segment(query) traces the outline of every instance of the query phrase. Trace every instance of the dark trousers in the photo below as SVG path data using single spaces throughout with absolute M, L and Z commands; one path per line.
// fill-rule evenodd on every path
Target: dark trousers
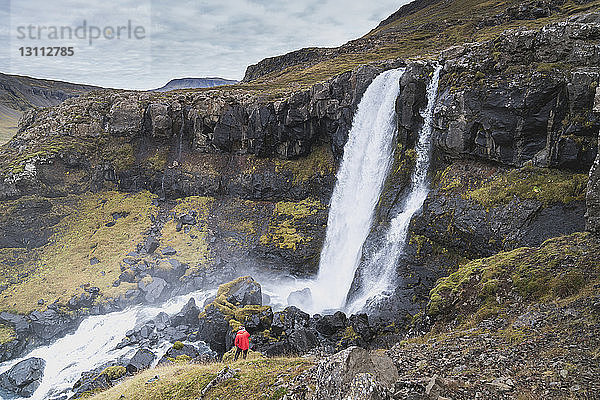
M 248 350 L 243 350 L 238 347 L 236 347 L 236 351 L 234 359 L 234 361 L 237 361 L 239 357 L 240 354 L 243 354 L 243 359 L 245 359 L 247 358 Z

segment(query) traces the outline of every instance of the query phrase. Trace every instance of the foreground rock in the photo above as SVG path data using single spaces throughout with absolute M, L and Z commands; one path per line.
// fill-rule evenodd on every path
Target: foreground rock
M 381 400 L 389 398 L 394 384 L 398 378 L 398 372 L 392 360 L 383 351 L 375 351 L 371 352 L 358 347 L 351 347 L 322 360 L 315 366 L 302 375 L 296 380 L 297 384 L 288 391 L 288 400 L 336 400 L 340 399 L 365 400 Z
M 31 397 L 41 383 L 46 362 L 40 358 L 29 358 L 18 363 L 7 371 L 0 375 L 0 387 L 12 393 L 22 397 Z

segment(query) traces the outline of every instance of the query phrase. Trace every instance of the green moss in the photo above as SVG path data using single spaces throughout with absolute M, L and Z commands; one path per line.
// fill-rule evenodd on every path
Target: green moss
M 213 258 L 208 245 L 208 221 L 215 199 L 210 197 L 191 196 L 179 200 L 173 211 L 175 215 L 196 212 L 197 225 L 189 226 L 187 230 L 182 229 L 177 232 L 177 220 L 174 218 L 166 222 L 161 231 L 161 243 L 165 246 L 172 246 L 177 252 L 177 258 L 180 262 L 188 264 L 189 268 L 186 274 L 192 274 L 193 272 L 211 265 Z
M 0 344 L 4 344 L 12 341 L 16 339 L 17 338 L 16 333 L 16 332 L 13 327 L 8 325 L 2 324 L 0 324 Z
M 123 366 L 110 366 L 112 367 L 108 367 L 102 371 L 100 375 L 106 375 L 107 378 L 112 381 L 112 380 L 116 380 L 126 375 L 127 371 L 125 367 Z
M 583 201 L 585 198 L 588 176 L 584 174 L 578 174 L 546 168 L 526 167 L 497 174 L 478 188 L 467 192 L 465 195 L 487 207 L 491 207 L 507 203 L 515 197 L 522 199 L 535 199 L 546 205 L 557 203 L 567 203 L 573 201 Z
M 273 215 L 269 224 L 268 231 L 259 238 L 262 245 L 273 245 L 282 249 L 297 250 L 300 245 L 307 244 L 313 240 L 312 236 L 307 236 L 304 232 L 303 220 L 313 216 L 326 207 L 318 200 L 309 198 L 298 202 L 279 202 L 275 204 Z
M 215 300 L 204 308 L 215 307 L 223 313 L 232 331 L 236 331 L 245 324 L 248 318 L 253 315 L 263 313 L 271 308 L 268 306 L 248 305 L 240 307 L 231 303 L 227 300 L 231 294 L 232 290 L 245 281 L 249 281 L 253 279 L 248 276 L 244 276 L 219 286 Z
M 154 196 L 147 191 L 133 194 L 110 191 L 98 193 L 89 193 L 79 196 L 73 195 L 66 199 L 53 199 L 53 211 L 65 216 L 58 224 L 53 227 L 54 233 L 50 238 L 49 243 L 33 252 L 34 255 L 18 267 L 29 273 L 21 279 L 6 281 L 7 287 L 0 299 L 0 310 L 8 310 L 20 313 L 26 313 L 45 307 L 38 304 L 38 299 L 44 299 L 46 304 L 56 301 L 64 305 L 71 297 L 82 293 L 84 287 L 95 286 L 100 287 L 101 299 L 117 297 L 129 289 L 133 284 L 122 283 L 116 288 L 112 284 L 121 275 L 120 262 L 124 255 L 133 250 L 145 238 L 145 233 L 151 226 L 151 215 L 156 215 L 157 209 L 152 203 Z M 113 213 L 125 213 L 124 217 L 114 220 Z M 90 259 L 96 257 L 101 262 L 91 265 Z
M 450 316 L 458 314 L 467 314 L 471 312 L 487 313 L 491 310 L 498 310 L 497 296 L 500 292 L 504 293 L 515 292 L 526 301 L 548 301 L 575 295 L 580 292 L 585 285 L 597 278 L 599 264 L 598 255 L 600 244 L 587 233 L 576 233 L 571 235 L 550 239 L 537 248 L 524 247 L 507 252 L 502 252 L 491 257 L 472 261 L 460 266 L 458 270 L 447 277 L 440 279 L 430 293 L 430 301 L 428 307 L 428 314 Z
M 176 350 L 181 350 L 184 346 L 183 342 L 177 341 L 173 343 L 173 348 Z
M 166 167 L 168 162 L 169 148 L 167 147 L 159 147 L 152 150 L 149 156 L 145 159 L 144 163 L 147 167 L 156 171 L 162 171 Z
M 133 145 L 123 138 L 116 139 L 111 137 L 111 140 L 101 144 L 102 154 L 102 158 L 111 162 L 117 173 L 129 169 L 134 165 L 136 160 Z
M 304 184 L 312 179 L 320 177 L 328 176 L 334 173 L 335 167 L 335 161 L 329 145 L 324 144 L 313 149 L 308 156 L 299 158 L 295 160 L 275 160 L 275 168 L 276 172 L 285 172 L 289 171 L 293 177 L 293 185 L 299 185 Z
M 175 362 L 178 363 L 188 363 L 193 359 L 188 355 L 182 354 L 184 355 L 179 355 L 175 358 Z

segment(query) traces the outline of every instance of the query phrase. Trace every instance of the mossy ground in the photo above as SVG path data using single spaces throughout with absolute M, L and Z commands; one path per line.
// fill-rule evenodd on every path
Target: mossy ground
M 178 252 L 176 257 L 180 262 L 188 264 L 188 274 L 199 268 L 204 268 L 211 262 L 212 258 L 208 246 L 208 220 L 211 215 L 211 210 L 215 199 L 210 197 L 191 196 L 178 200 L 176 205 L 172 211 L 175 217 L 182 214 L 188 214 L 194 212 L 196 216 L 197 224 L 192 226 L 188 224 L 185 229 L 181 229 L 177 232 L 177 222 L 176 218 L 172 218 L 166 222 L 161 231 L 161 243 L 163 247 L 171 246 Z
M 454 163 L 437 173 L 434 179 L 434 186 L 443 193 L 457 193 L 488 208 L 500 206 L 508 203 L 515 198 L 536 200 L 547 206 L 557 203 L 568 203 L 574 201 L 584 201 L 585 197 L 588 178 L 587 174 L 575 173 L 570 171 L 528 166 L 516 169 L 503 169 L 475 162 L 462 161 Z
M 0 345 L 6 343 L 13 341 L 13 340 L 17 338 L 15 329 L 11 326 L 2 324 L 0 324 Z
M 491 257 L 472 261 L 460 266 L 458 270 L 447 277 L 440 279 L 430 293 L 429 314 L 446 319 L 458 316 L 465 320 L 470 317 L 479 320 L 501 312 L 518 299 L 526 303 L 554 301 L 578 294 L 586 287 L 592 287 L 597 284 L 600 278 L 600 242 L 588 233 L 576 233 L 571 235 L 550 239 L 537 248 L 525 247 L 506 252 L 499 253 Z
M 102 298 L 115 298 L 131 287 L 123 282 L 118 288 L 111 285 L 120 275 L 120 260 L 143 240 L 144 234 L 151 226 L 150 216 L 156 214 L 157 210 L 152 204 L 153 195 L 147 192 L 129 194 L 111 191 L 72 197 L 62 202 L 57 201 L 57 206 L 65 208 L 61 211 L 66 217 L 54 227 L 54 232 L 48 244 L 38 249 L 27 251 L 23 249 L 3 249 L 2 253 L 7 257 L 11 255 L 22 256 L 21 260 L 15 264 L 15 268 L 22 269 L 28 273 L 15 280 L 14 275 L 2 273 L 3 282 L 8 286 L 0 298 L 0 309 L 23 313 L 42 308 L 55 301 L 65 304 L 72 296 L 83 292 L 84 288 L 92 286 L 100 287 Z M 113 213 L 120 213 L 125 216 L 114 220 Z M 99 262 L 94 264 L 89 261 L 95 257 Z M 44 305 L 37 304 L 40 299 L 44 299 Z
M 313 365 L 311 360 L 300 358 L 265 358 L 227 363 L 197 364 L 178 364 L 146 370 L 105 391 L 89 397 L 95 400 L 117 399 L 121 396 L 129 400 L 165 400 L 169 399 L 188 400 L 195 400 L 199 398 L 203 390 L 217 374 L 222 369 L 227 365 L 237 370 L 236 377 L 217 385 L 206 393 L 204 399 L 209 400 L 224 399 L 239 400 L 280 400 L 286 392 L 284 385 L 309 367 Z M 148 384 L 147 381 L 156 376 L 160 378 L 154 382 Z
M 289 202 L 285 201 L 276 203 L 273 213 L 273 217 L 269 225 L 268 232 L 261 236 L 260 243 L 264 245 L 273 245 L 282 249 L 288 249 L 295 250 L 301 245 L 313 241 L 312 237 L 305 234 L 298 224 L 303 220 L 318 213 L 320 210 L 324 210 L 325 206 L 319 200 L 313 199 L 306 199 L 298 202 Z
M 581 201 L 585 200 L 587 182 L 588 178 L 587 174 L 580 174 L 546 168 L 524 167 L 524 168 L 512 170 L 498 175 L 483 183 L 481 187 L 467 192 L 467 196 L 485 206 L 490 207 L 508 203 L 515 197 L 522 199 L 535 199 L 546 205 L 557 203 L 566 203 L 577 200 Z

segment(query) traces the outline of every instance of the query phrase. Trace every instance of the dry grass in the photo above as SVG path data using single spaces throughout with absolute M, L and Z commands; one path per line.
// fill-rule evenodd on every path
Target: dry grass
M 203 399 L 209 400 L 224 399 L 234 400 L 239 399 L 249 400 L 268 399 L 280 399 L 285 393 L 280 384 L 290 380 L 312 365 L 312 361 L 302 358 L 266 358 L 226 363 L 196 364 L 176 364 L 148 370 L 128 379 L 108 390 L 90 397 L 94 400 L 114 400 L 123 397 L 128 400 L 164 400 L 168 399 L 193 400 L 200 398 L 201 392 L 216 375 L 222 369 L 227 365 L 237 370 L 236 377 L 218 385 L 209 391 Z M 156 376 L 160 378 L 151 384 L 146 381 Z
M 115 288 L 111 285 L 120 275 L 120 260 L 144 239 L 144 234 L 151 226 L 150 214 L 156 214 L 156 209 L 151 202 L 153 196 L 147 192 L 128 194 L 117 192 L 104 192 L 96 194 L 85 194 L 71 205 L 65 206 L 64 214 L 68 215 L 55 228 L 55 232 L 47 245 L 35 251 L 37 257 L 19 267 L 29 270 L 29 275 L 7 287 L 0 299 L 0 309 L 21 313 L 25 313 L 44 307 L 37 304 L 39 299 L 44 299 L 46 304 L 57 301 L 64 305 L 73 295 L 82 293 L 85 286 L 98 286 L 104 298 L 117 297 L 131 287 L 124 283 Z M 112 215 L 116 212 L 128 212 L 127 216 L 114 221 Z M 92 266 L 89 260 L 95 256 L 100 262 Z M 105 224 L 115 221 L 112 227 Z

